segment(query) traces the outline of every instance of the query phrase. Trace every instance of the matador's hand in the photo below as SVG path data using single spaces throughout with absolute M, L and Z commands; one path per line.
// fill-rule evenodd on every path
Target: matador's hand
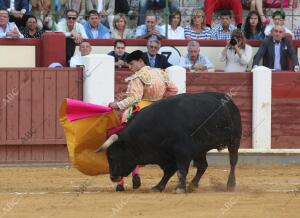
M 116 102 L 111 102 L 110 104 L 109 102 L 109 107 L 113 108 L 114 109 L 119 109 L 119 108 Z

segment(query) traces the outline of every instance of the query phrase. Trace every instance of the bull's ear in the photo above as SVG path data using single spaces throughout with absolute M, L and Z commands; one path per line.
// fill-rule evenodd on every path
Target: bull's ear
M 116 134 L 111 135 L 106 141 L 105 141 L 103 145 L 102 145 L 95 150 L 95 152 L 99 152 L 107 150 L 108 147 L 112 145 L 112 144 L 118 140 L 118 135 Z

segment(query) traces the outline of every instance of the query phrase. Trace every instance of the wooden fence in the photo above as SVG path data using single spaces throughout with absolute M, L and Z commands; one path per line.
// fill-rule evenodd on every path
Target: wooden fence
M 68 162 L 68 158 L 63 131 L 58 120 L 58 113 L 60 105 L 63 99 L 67 97 L 77 99 L 82 99 L 82 68 L 58 68 L 53 69 L 45 68 L 38 68 L 18 69 L 2 68 L 0 71 L 0 127 L 1 131 L 0 136 L 0 163 L 50 163 Z M 300 148 L 300 117 L 297 115 L 300 108 L 300 74 L 292 73 L 279 73 L 273 75 L 272 123 L 272 148 Z M 243 130 L 242 148 L 252 148 L 252 73 L 215 73 L 193 74 L 187 73 L 187 92 L 217 91 L 221 92 L 225 92 L 232 97 L 241 110 Z M 127 85 L 123 80 L 131 74 L 130 72 L 116 72 L 115 83 L 116 83 L 115 90 L 116 94 L 126 90 Z

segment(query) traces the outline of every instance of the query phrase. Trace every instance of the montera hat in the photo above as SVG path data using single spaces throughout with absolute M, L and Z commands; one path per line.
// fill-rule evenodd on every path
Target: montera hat
M 128 64 L 129 63 L 134 60 L 138 60 L 140 59 L 144 60 L 143 57 L 143 52 L 140 50 L 136 50 L 132 52 L 127 56 L 126 60 Z

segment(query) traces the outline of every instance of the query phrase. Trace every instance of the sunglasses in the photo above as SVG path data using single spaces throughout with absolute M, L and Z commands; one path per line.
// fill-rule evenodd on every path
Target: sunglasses
M 78 18 L 76 17 L 68 17 L 68 20 L 76 20 Z
M 158 47 L 156 46 L 151 46 L 153 45 L 149 46 L 151 49 L 158 49 Z

